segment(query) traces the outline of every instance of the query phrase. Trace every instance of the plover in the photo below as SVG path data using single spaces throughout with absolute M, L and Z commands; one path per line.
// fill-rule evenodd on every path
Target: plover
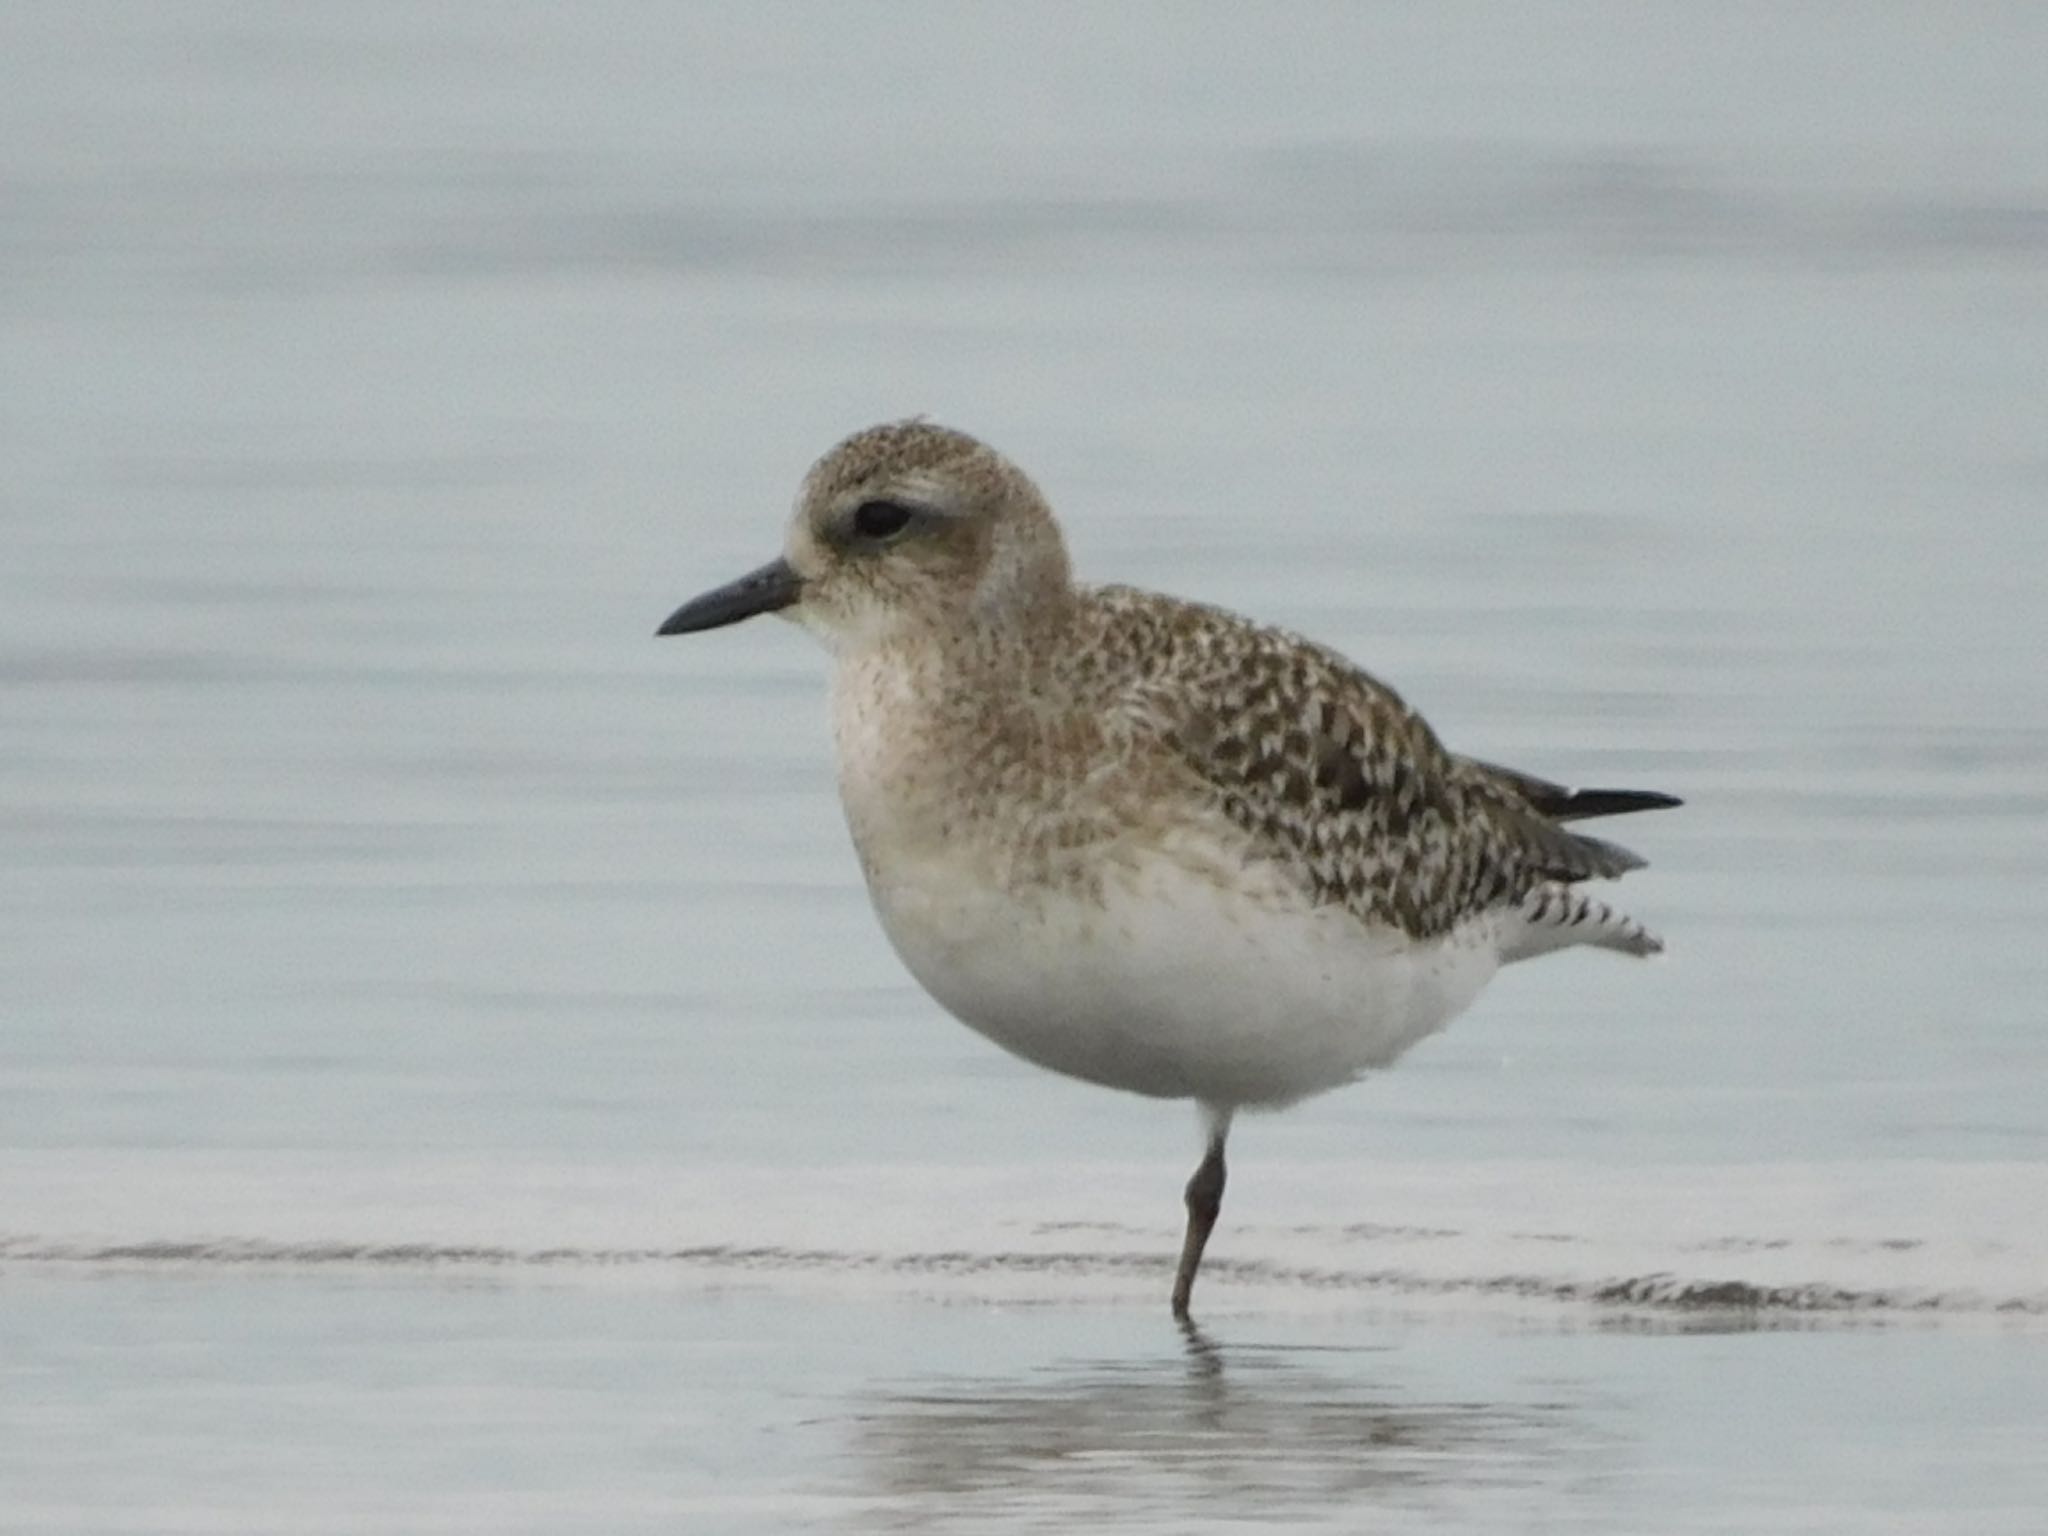
M 1195 1100 L 1206 1119 L 1207 1151 L 1185 1190 L 1186 1228 L 1170 1304 L 1182 1320 L 1225 1187 L 1225 1141 L 1237 1110 L 1278 1108 L 1385 1067 L 1464 1009 L 1501 965 L 1578 944 L 1648 956 L 1661 941 L 1581 885 L 1641 867 L 1634 853 L 1567 828 L 1576 819 L 1673 806 L 1675 797 L 1647 791 L 1576 789 L 1453 753 L 1395 692 L 1329 648 L 1219 609 L 1129 587 L 1077 585 L 1049 503 L 1020 468 L 970 435 L 917 419 L 864 429 L 827 452 L 804 479 L 780 558 L 677 609 L 659 634 L 704 631 L 772 611 L 796 620 L 833 654 L 832 713 L 840 794 L 873 905 L 901 961 L 941 1007 L 1006 1050 L 1052 1071 L 1143 1095 Z

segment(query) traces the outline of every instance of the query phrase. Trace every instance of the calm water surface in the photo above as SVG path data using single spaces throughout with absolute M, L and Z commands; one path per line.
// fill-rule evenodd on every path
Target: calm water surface
M 2034 9 L 1871 7 L 1854 20 L 1648 7 L 1225 10 L 265 7 L 17 6 L 0 24 L 0 1253 L 0 1524 L 13 1531 L 1224 1527 L 2037 1530 L 2048 1502 L 2048 944 L 2047 118 Z M 851 427 L 919 410 L 983 433 L 1032 468 L 1063 511 L 1081 569 L 1240 607 L 1327 638 L 1401 686 L 1458 748 L 1566 779 L 1665 787 L 1691 803 L 1626 831 L 1652 862 L 1627 899 L 1672 945 L 1656 966 L 1578 955 L 1518 970 L 1393 1075 L 1240 1128 L 1205 1340 L 1188 1346 L 1158 1304 L 1196 1137 L 1189 1113 L 1042 1077 L 947 1021 L 907 981 L 873 927 L 830 789 L 820 656 L 780 626 L 655 645 L 651 629 L 682 598 L 766 558 L 808 460 Z

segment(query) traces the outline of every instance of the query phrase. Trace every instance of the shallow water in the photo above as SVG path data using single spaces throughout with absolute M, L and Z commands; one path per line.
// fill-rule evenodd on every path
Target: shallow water
M 2034 1529 L 2048 1493 L 2042 1314 L 2048 1311 L 2048 691 L 2040 360 L 2048 351 L 2048 113 L 2032 75 L 2048 36 L 2035 12 L 1696 15 L 1684 9 L 1210 11 L 780 11 L 602 7 L 19 7 L 0 19 L 0 836 L 0 1494 L 10 1530 L 688 1528 L 1285 1520 L 1675 1529 Z M 1672 789 L 1689 807 L 1614 828 L 1654 862 L 1623 894 L 1672 946 L 1656 965 L 1577 955 L 1522 968 L 1385 1078 L 1240 1127 L 1206 1300 L 1216 1353 L 1190 1355 L 1157 1313 L 1195 1133 L 1188 1112 L 1044 1078 L 942 1019 L 901 974 L 869 917 L 829 785 L 819 656 L 777 626 L 656 645 L 650 630 L 684 596 L 766 558 L 802 467 L 846 429 L 915 410 L 980 431 L 1033 468 L 1063 511 L 1081 569 L 1238 606 L 1330 639 L 1400 686 L 1459 748 L 1560 778 Z
M 1271 1321 L 1187 1343 L 1098 1305 L 997 1309 L 728 1292 L 686 1299 L 658 1290 L 403 1284 L 325 1278 L 104 1276 L 94 1285 L 14 1278 L 3 1322 L 13 1381 L 0 1427 L 36 1455 L 10 1457 L 10 1523 L 30 1530 L 564 1530 L 860 1530 L 1369 1528 L 1667 1530 L 2032 1530 L 2039 1486 L 2015 1480 L 2041 1429 L 2037 1361 L 1998 1333 L 1898 1329 L 1751 1334 L 1416 1320 Z M 1937 1457 L 1925 1443 L 1930 1422 L 1970 1426 Z

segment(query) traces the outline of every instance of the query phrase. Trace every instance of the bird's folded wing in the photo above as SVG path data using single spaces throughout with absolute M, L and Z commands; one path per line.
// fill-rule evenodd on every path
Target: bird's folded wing
M 1131 648 L 1156 660 L 1123 702 L 1122 717 L 1141 742 L 1176 765 L 1192 802 L 1222 816 L 1245 837 L 1251 853 L 1294 875 L 1313 899 L 1342 905 L 1363 919 L 1421 938 L 1445 934 L 1470 915 L 1514 905 L 1539 884 L 1617 875 L 1643 862 L 1625 849 L 1557 826 L 1522 788 L 1556 789 L 1545 782 L 1488 768 L 1447 752 L 1427 724 L 1390 689 L 1336 653 L 1292 634 L 1189 605 L 1190 621 L 1177 626 L 1153 599 L 1137 616 L 1149 629 Z

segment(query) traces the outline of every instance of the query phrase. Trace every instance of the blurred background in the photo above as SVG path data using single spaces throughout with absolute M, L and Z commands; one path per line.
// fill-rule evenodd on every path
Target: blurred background
M 1845 1521 L 2015 1531 L 2048 1497 L 2040 1317 L 2048 1313 L 2048 895 L 2048 282 L 2048 14 L 2034 7 L 14 4 L 0 30 L 0 1471 L 19 1529 L 521 1528 L 596 1516 L 615 1529 L 1213 1517 L 1354 1521 L 1386 1499 L 1459 1530 L 1543 1508 L 1584 1528 Z M 1665 788 L 1689 806 L 1614 831 L 1653 860 L 1624 901 L 1671 943 L 1655 966 L 1581 955 L 1516 970 L 1392 1075 L 1240 1128 L 1212 1288 L 1221 1356 L 1184 1357 L 1159 1304 L 1197 1141 L 1193 1114 L 1047 1077 L 953 1025 L 903 975 L 871 918 L 832 791 L 821 654 L 785 626 L 654 642 L 675 603 L 770 556 L 803 469 L 848 430 L 916 412 L 980 433 L 1032 470 L 1062 512 L 1080 571 L 1226 604 L 1325 638 L 1400 687 L 1459 749 L 1574 782 Z M 1687 1309 L 1600 1310 L 1616 1294 L 1735 1300 L 1715 1328 L 1831 1318 L 1856 1325 L 1735 1355 Z M 1109 1446 L 1111 1473 L 1062 1482 L 1073 1455 Z

